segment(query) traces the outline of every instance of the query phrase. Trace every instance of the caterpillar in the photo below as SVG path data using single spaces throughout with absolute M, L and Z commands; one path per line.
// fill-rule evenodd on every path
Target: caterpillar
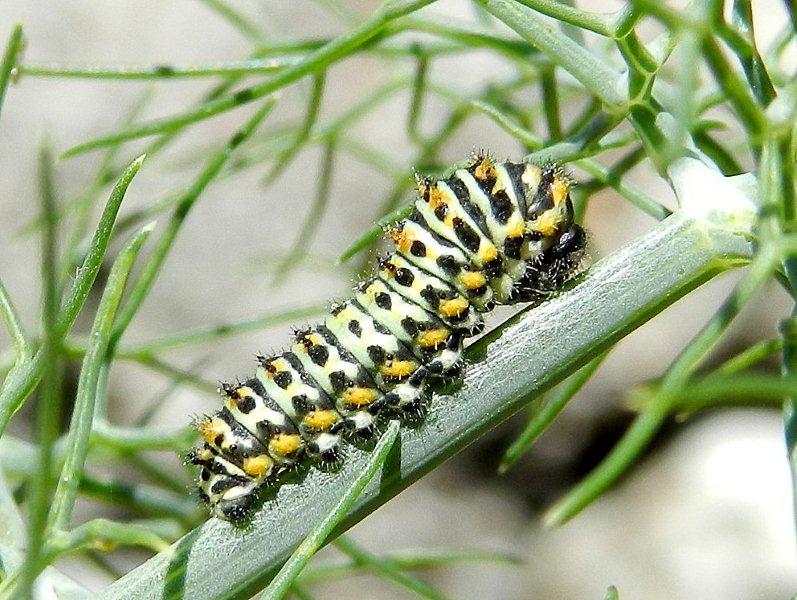
M 189 452 L 188 460 L 199 467 L 198 493 L 217 517 L 236 522 L 249 518 L 261 487 L 275 484 L 279 475 L 306 462 L 322 467 L 342 461 L 343 442 L 370 439 L 384 414 L 421 416 L 428 401 L 428 383 L 435 378 L 450 380 L 463 372 L 463 342 L 484 330 L 483 315 L 497 305 L 545 300 L 576 273 L 585 247 L 585 231 L 574 221 L 570 179 L 558 166 L 494 161 L 489 154 L 479 153 L 445 179 L 417 178 L 417 197 L 410 215 L 386 231 L 395 248 L 378 259 L 374 273 L 357 285 L 352 298 L 334 305 L 322 324 L 296 330 L 290 349 L 276 356 L 259 356 L 256 374 L 244 382 L 222 385 L 223 407 L 216 413 L 196 420 L 203 444 Z

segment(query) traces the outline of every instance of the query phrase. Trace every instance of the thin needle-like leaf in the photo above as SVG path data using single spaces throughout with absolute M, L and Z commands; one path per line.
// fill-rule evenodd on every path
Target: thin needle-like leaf
M 277 159 L 263 180 L 263 185 L 268 186 L 273 183 L 288 166 L 304 144 L 308 141 L 311 132 L 318 118 L 321 106 L 321 101 L 323 96 L 326 73 L 323 71 L 314 77 L 311 95 L 308 104 L 307 113 L 301 126 L 296 133 L 293 141 L 290 146 L 285 149 Z
M 341 536 L 335 543 L 336 547 L 351 558 L 358 564 L 369 568 L 385 578 L 405 588 L 418 597 L 428 600 L 446 600 L 447 597 L 424 582 L 406 573 L 389 563 L 378 560 L 345 536 Z
M 111 345 L 113 349 L 123 333 L 132 320 L 154 283 L 178 233 L 186 217 L 201 194 L 220 172 L 238 146 L 250 137 L 257 127 L 276 105 L 277 99 L 273 97 L 263 103 L 250 120 L 230 138 L 226 145 L 211 158 L 190 187 L 181 195 L 166 227 L 158 241 L 149 260 L 145 264 L 142 272 L 132 288 L 129 296 L 121 310 L 111 340 Z
M 29 598 L 35 579 L 46 565 L 45 550 L 47 516 L 53 482 L 54 459 L 53 448 L 57 437 L 62 395 L 60 366 L 58 360 L 59 334 L 58 329 L 57 268 L 57 246 L 56 201 L 52 156 L 47 142 L 42 142 L 39 152 L 39 169 L 41 210 L 43 215 L 41 274 L 43 291 L 42 318 L 43 339 L 39 353 L 46 375 L 38 400 L 36 415 L 36 436 L 38 444 L 36 469 L 39 474 L 33 481 L 31 497 L 28 509 L 28 537 L 27 552 L 16 592 L 20 598 Z M 0 588 L 0 596 L 3 591 L 4 583 Z
M 27 358 L 30 354 L 30 345 L 26 336 L 17 310 L 12 301 L 10 296 L 0 280 L 0 312 L 5 323 L 9 335 L 14 345 L 14 349 L 17 363 Z
M 88 67 L 82 67 L 53 64 L 26 63 L 18 68 L 19 76 L 34 77 L 49 77 L 106 80 L 176 80 L 188 78 L 259 75 L 274 73 L 297 62 L 296 59 L 259 58 L 250 60 L 200 65 L 190 65 L 162 64 L 150 66 L 127 66 L 123 67 L 95 65 Z
M 16 24 L 13 29 L 4 53 L 2 61 L 0 64 L 0 112 L 2 111 L 3 101 L 12 75 L 12 71 L 16 68 L 17 59 L 23 48 L 24 44 L 23 32 L 21 24 Z
M 261 317 L 237 323 L 214 326 L 181 333 L 134 345 L 124 345 L 119 348 L 118 355 L 130 357 L 143 354 L 150 354 L 187 346 L 195 346 L 232 336 L 263 329 L 284 323 L 295 322 L 321 314 L 327 309 L 327 305 L 321 305 L 302 308 L 293 308 L 277 311 L 270 311 Z
M 83 362 L 67 442 L 66 456 L 50 510 L 50 528 L 64 530 L 68 527 L 88 451 L 95 411 L 95 402 L 98 391 L 98 382 L 103 363 L 107 360 L 107 352 L 112 328 L 128 277 L 139 251 L 153 228 L 154 224 L 145 227 L 133 236 L 120 252 L 113 265 L 97 311 L 91 333 L 91 342 Z
M 423 570 L 472 562 L 478 564 L 482 564 L 487 562 L 504 564 L 508 566 L 519 566 L 523 564 L 523 560 L 514 555 L 477 551 L 458 551 L 448 552 L 444 551 L 432 552 L 415 550 L 410 552 L 396 553 L 382 553 L 377 557 L 379 561 L 387 563 L 399 570 Z M 302 574 L 300 580 L 304 583 L 309 583 L 348 576 L 368 570 L 368 567 L 352 560 L 346 563 L 311 565 Z
M 199 0 L 204 4 L 224 19 L 247 38 L 254 43 L 261 44 L 265 41 L 265 33 L 254 22 L 233 8 L 223 0 Z
M 711 320 L 682 352 L 667 372 L 657 394 L 656 401 L 650 403 L 604 460 L 578 485 L 546 512 L 544 522 L 548 525 L 560 525 L 572 518 L 587 506 L 619 479 L 647 446 L 670 414 L 678 391 L 685 386 L 688 378 L 708 351 L 716 342 L 742 308 L 769 278 L 774 268 L 773 258 L 769 252 L 759 255 L 735 290 Z
M 153 135 L 170 131 L 238 107 L 268 95 L 309 74 L 321 71 L 332 62 L 355 51 L 374 37 L 392 21 L 425 5 L 429 4 L 435 0 L 391 0 L 386 2 L 367 20 L 347 33 L 326 44 L 299 62 L 279 72 L 265 82 L 210 101 L 194 110 L 150 122 L 122 132 L 93 140 L 74 147 L 64 153 L 64 156 L 71 156 L 122 141 Z
M 292 266 L 297 263 L 306 251 L 307 246 L 314 237 L 329 200 L 329 195 L 331 186 L 334 160 L 336 152 L 336 141 L 333 139 L 328 142 L 324 150 L 316 194 L 305 222 L 300 229 L 300 233 L 283 260 L 275 269 L 275 281 L 281 280 Z
M 113 228 L 119 208 L 130 183 L 142 164 L 144 157 L 140 156 L 126 169 L 113 189 L 100 219 L 89 249 L 70 291 L 59 312 L 55 329 L 59 344 L 74 322 L 93 284 L 102 262 Z M 0 437 L 11 418 L 37 384 L 44 369 L 44 354 L 40 349 L 31 359 L 22 363 L 5 382 L 0 392 Z
M 527 41 L 545 53 L 552 61 L 560 66 L 578 80 L 593 94 L 614 110 L 622 109 L 626 101 L 619 90 L 619 85 L 622 76 L 603 61 L 562 33 L 548 25 L 539 15 L 525 6 L 509 0 L 479 0 L 480 4 L 486 8 L 490 13 L 513 29 Z M 559 3 L 563 10 L 569 9 L 567 5 Z
M 606 357 L 604 353 L 583 367 L 563 384 L 561 389 L 550 400 L 543 400 L 543 406 L 539 409 L 534 411 L 524 430 L 507 450 L 498 468 L 498 473 L 504 473 L 525 454 L 538 437 L 553 421 L 573 397 L 590 378 Z
M 361 471 L 338 501 L 297 548 L 277 574 L 262 595 L 260 600 L 280 600 L 287 592 L 311 557 L 320 549 L 335 528 L 347 514 L 363 490 L 383 465 L 397 437 L 399 429 L 399 421 L 392 421 L 377 443 L 371 456 Z

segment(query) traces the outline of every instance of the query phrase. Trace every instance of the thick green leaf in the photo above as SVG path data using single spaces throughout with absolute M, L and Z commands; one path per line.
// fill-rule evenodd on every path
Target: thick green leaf
M 427 419 L 416 429 L 404 428 L 380 477 L 364 490 L 349 516 L 336 531 L 342 533 L 380 505 L 517 410 L 535 392 L 541 392 L 560 381 L 667 306 L 714 275 L 749 260 L 750 246 L 734 227 L 714 227 L 702 219 L 677 214 L 661 222 L 645 236 L 596 264 L 576 287 L 533 310 L 524 311 L 477 342 L 467 353 L 472 364 L 459 390 L 434 396 Z M 186 598 L 199 599 L 248 597 L 269 581 L 314 524 L 329 512 L 367 462 L 368 453 L 349 447 L 343 468 L 336 474 L 311 470 L 301 482 L 282 486 L 275 499 L 261 507 L 248 530 L 238 530 L 228 523 L 212 519 L 105 590 L 102 598 Z

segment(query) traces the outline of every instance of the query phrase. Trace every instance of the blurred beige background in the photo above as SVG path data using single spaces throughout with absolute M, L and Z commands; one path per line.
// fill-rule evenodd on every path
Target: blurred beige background
M 732 274 L 712 282 L 626 339 L 529 455 L 502 479 L 493 472 L 500 454 L 524 422 L 521 415 L 413 487 L 358 526 L 353 535 L 369 549 L 476 548 L 507 551 L 525 558 L 524 566 L 474 565 L 430 572 L 427 579 L 453 597 L 503 599 L 540 598 L 598 599 L 614 583 L 624 598 L 659 599 L 786 598 L 797 591 L 790 485 L 778 413 L 762 411 L 723 411 L 672 428 L 623 483 L 562 529 L 543 531 L 538 511 L 575 483 L 621 433 L 631 417 L 622 410 L 624 390 L 659 374 L 704 321 L 735 280 Z M 297 272 L 275 289 L 267 259 L 289 248 L 313 198 L 320 153 L 316 147 L 303 151 L 273 187 L 264 191 L 258 182 L 268 165 L 213 184 L 193 209 L 156 285 L 128 333 L 128 341 L 143 340 L 199 326 L 240 321 L 292 305 L 308 306 L 348 292 L 352 275 L 341 267 Z M 7 0 L 0 5 L 0 39 L 6 40 L 14 21 L 23 22 L 28 43 L 25 59 L 66 64 L 194 64 L 246 58 L 250 44 L 198 1 L 178 0 L 38 2 Z M 30 330 L 36 327 L 38 308 L 38 239 L 18 233 L 36 214 L 35 146 L 42 131 L 59 151 L 113 129 L 148 83 L 26 78 L 9 90 L 0 122 L 0 274 Z M 309 251 L 332 259 L 372 223 L 390 183 L 344 155 L 337 161 L 330 206 Z M 196 125 L 169 150 L 145 163 L 122 207 L 126 215 L 189 183 L 200 164 L 193 160 L 197 149 L 224 139 L 252 111 L 251 106 Z M 346 27 L 320 5 L 306 0 L 241 0 L 231 3 L 257 21 L 274 40 L 337 35 Z M 205 358 L 204 377 L 213 380 L 243 376 L 253 368 L 253 354 L 282 346 L 288 325 L 169 355 L 186 368 Z M 327 122 L 396 72 L 410 68 L 361 55 L 330 70 L 320 121 Z M 587 216 L 595 259 L 644 231 L 653 223 L 610 193 L 602 193 L 592 204 Z M 116 423 L 130 423 L 166 384 L 161 377 L 121 362 L 111 376 L 111 406 Z M 410 171 L 412 155 L 405 133 L 406 94 L 359 123 L 350 134 L 378 145 Z M 772 288 L 738 319 L 717 357 L 776 332 L 776 320 L 791 308 L 781 292 Z M 481 53 L 434 63 L 430 76 L 470 92 L 506 71 L 503 61 Z M 446 160 L 458 161 L 475 146 L 488 147 L 498 155 L 518 156 L 519 148 L 487 120 L 473 118 L 441 153 Z M 209 86 L 205 79 L 160 82 L 145 117 L 168 115 L 187 106 Z M 181 425 L 189 415 L 213 409 L 217 399 L 183 387 L 157 413 L 165 426 Z M 403 591 L 370 577 L 317 589 L 319 598 L 402 598 Z M 66 200 L 81 191 L 93 175 L 99 155 L 91 154 L 58 162 L 59 194 Z M 310 85 L 305 81 L 289 89 L 263 129 L 290 122 L 303 112 Z M 755 2 L 762 36 L 770 35 L 780 25 L 780 1 Z M 671 206 L 669 190 L 643 168 L 633 174 L 634 181 Z M 428 13 L 472 19 L 470 4 L 453 0 L 436 3 Z M 105 576 L 74 563 L 64 563 L 73 576 L 96 590 L 107 584 Z M 446 106 L 434 100 L 426 105 L 421 125 L 429 132 L 446 118 Z M 119 157 L 130 161 L 143 144 L 125 144 Z M 377 4 L 359 0 L 348 5 L 365 15 Z M 590 10 L 612 9 L 617 4 L 589 1 Z M 25 419 L 16 419 L 13 432 L 26 436 Z M 1 332 L 0 350 L 9 343 Z M 87 504 L 86 515 L 99 509 Z

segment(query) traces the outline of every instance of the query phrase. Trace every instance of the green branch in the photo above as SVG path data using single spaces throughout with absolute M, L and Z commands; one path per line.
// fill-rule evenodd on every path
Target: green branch
M 749 260 L 750 249 L 745 239 L 725 227 L 717 227 L 676 214 L 659 224 L 645 236 L 595 265 L 580 284 L 552 301 L 523 312 L 470 347 L 466 355 L 473 364 L 460 388 L 448 394 L 434 396 L 427 419 L 417 428 L 403 428 L 393 468 L 383 472 L 380 482 L 367 486 L 347 520 L 338 527 L 340 533 L 524 405 L 534 393 L 539 394 L 577 370 L 648 319 L 713 275 Z M 337 474 L 311 470 L 300 485 L 281 487 L 278 502 L 268 502 L 258 511 L 248 532 L 235 531 L 230 524 L 213 519 L 108 588 L 102 598 L 246 598 L 267 583 L 296 546 L 308 533 L 309 525 L 328 513 L 371 457 L 368 453 L 349 446 L 346 460 Z M 227 560 L 218 562 L 218 549 L 223 542 Z M 568 336 L 561 338 L 560 323 L 567 323 Z

